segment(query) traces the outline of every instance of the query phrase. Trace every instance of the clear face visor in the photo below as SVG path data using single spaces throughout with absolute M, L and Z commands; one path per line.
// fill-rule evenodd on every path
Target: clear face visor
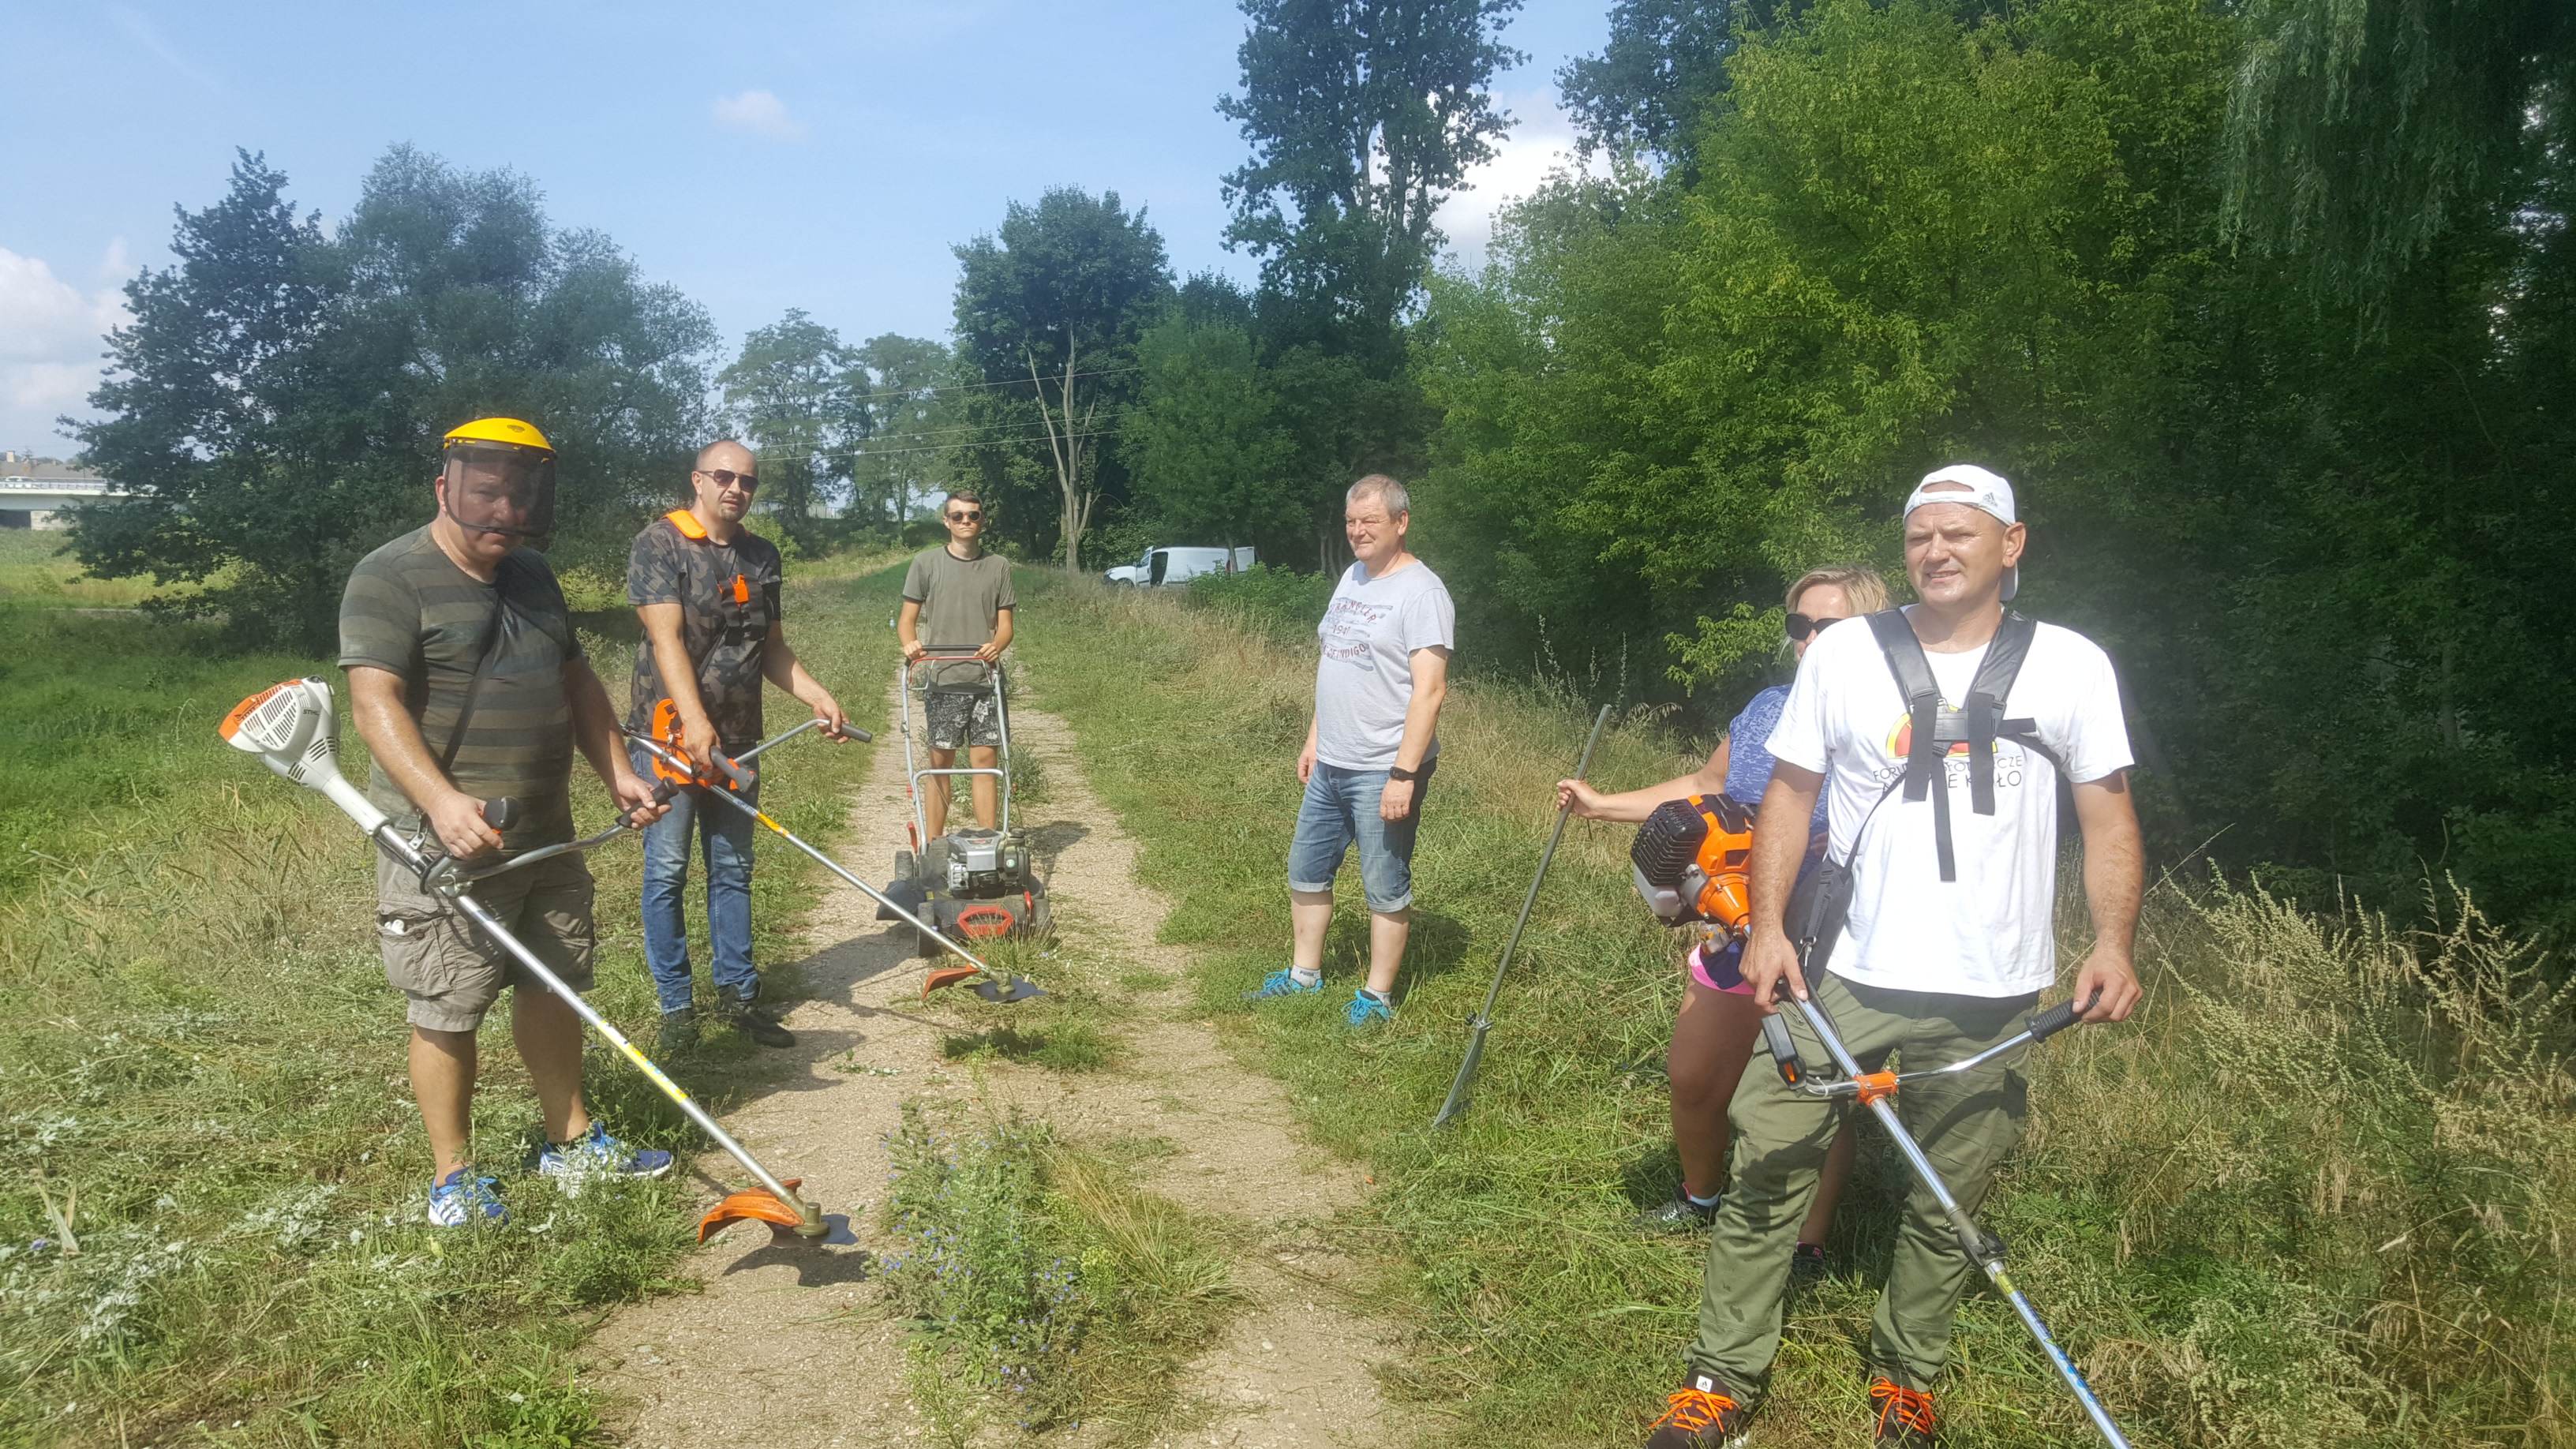
M 446 512 L 465 530 L 527 537 L 542 536 L 553 532 L 556 488 L 555 461 L 551 454 L 509 444 L 461 443 L 450 446 L 444 454 L 443 489 Z

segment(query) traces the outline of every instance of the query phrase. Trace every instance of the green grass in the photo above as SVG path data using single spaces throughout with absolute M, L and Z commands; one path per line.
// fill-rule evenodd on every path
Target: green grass
M 69 551 L 69 534 L 60 531 L 0 530 L 0 609 L 15 610 L 66 608 L 126 609 L 136 607 L 158 587 L 146 579 L 98 579 L 85 576 Z
M 2132 1027 L 2069 1033 L 2035 1058 L 2033 1129 L 1985 1214 L 2011 1246 L 2016 1277 L 2140 1443 L 2222 1446 L 2576 1445 L 2576 1311 L 2566 1247 L 2576 1230 L 2564 1187 L 2576 1165 L 2569 1001 L 2543 984 L 2564 973 L 2485 927 L 2461 901 L 2438 903 L 2457 929 L 2437 940 L 2402 935 L 2367 917 L 2319 922 L 2243 887 L 2166 881 L 2152 895 L 2141 955 L 2150 998 Z M 1626 888 L 1625 831 L 1579 823 L 1569 834 L 1503 995 L 1472 1112 L 1456 1131 L 1428 1132 L 1550 820 L 1547 784 L 1572 766 L 1589 713 L 1571 699 L 1467 677 L 1453 693 L 1416 873 L 1420 904 L 1395 1026 L 1356 1041 L 1337 1028 L 1330 998 L 1254 1015 L 1234 999 L 1276 963 L 1288 937 L 1283 871 L 1312 675 L 1309 645 L 1255 612 L 1232 616 L 1031 576 L 1020 585 L 1034 698 L 1071 720 L 1094 785 L 1143 845 L 1143 872 L 1177 902 L 1164 934 L 1195 951 L 1197 1001 L 1251 1063 L 1286 1080 L 1313 1135 L 1368 1166 L 1380 1190 L 1345 1231 L 1393 1262 L 1383 1305 L 1420 1332 L 1392 1384 L 1443 1413 L 1440 1443 L 1633 1444 L 1673 1383 L 1700 1287 L 1696 1245 L 1633 1237 L 1624 1221 L 1675 1179 L 1661 1078 L 1629 1067 L 1660 1056 L 1680 984 L 1670 948 Z M 1873 1132 L 1830 1245 L 1839 1271 L 1794 1293 L 1762 1441 L 1791 1447 L 1855 1443 L 1861 1416 L 1859 1352 L 1905 1177 Z M 1945 1399 L 1945 1444 L 2023 1449 L 2087 1442 L 2081 1414 L 2001 1302 L 1979 1291 L 1963 1307 Z M 1623 787 L 1673 774 L 1702 752 L 1633 717 L 1606 738 L 1594 777 Z M 1325 964 L 1338 989 L 1358 977 L 1364 922 L 1346 901 Z M 2083 916 L 2067 872 L 2064 960 L 2080 955 Z
M 894 1241 L 882 1262 L 887 1300 L 913 1327 L 907 1378 L 939 1444 L 968 1445 L 988 1428 L 1040 1432 L 1086 1425 L 1091 1442 L 1123 1446 L 1148 1442 L 1190 1411 L 1176 1396 L 1177 1379 L 1225 1313 L 1240 1301 L 1211 1231 L 1175 1205 L 1133 1185 L 1131 1143 L 1088 1152 L 1062 1143 L 1044 1124 L 1019 1118 L 973 1121 L 961 1110 L 908 1102 L 891 1146 L 895 1171 L 882 1217 Z
M 373 951 L 369 850 L 332 806 L 281 782 L 215 738 L 215 721 L 244 694 L 294 673 L 336 674 L 319 660 L 220 655 L 208 630 L 143 619 L 46 613 L 22 618 L 0 670 L 0 710 L 19 722 L 0 743 L 0 980 L 14 1011 L 0 1042 L 0 1443 L 548 1445 L 595 1441 L 595 1413 L 575 1371 L 575 1345 L 608 1306 L 667 1288 L 688 1240 L 683 1179 L 564 1200 L 514 1165 L 534 1128 L 535 1108 L 503 1028 L 486 1033 L 474 1131 L 481 1162 L 502 1178 L 516 1217 L 503 1232 L 434 1235 L 417 1221 L 428 1156 L 402 1072 L 403 1015 Z M 790 585 L 791 635 L 810 665 L 874 726 L 888 649 L 879 632 L 900 575 L 864 560 L 806 564 Z M 600 853 L 598 1006 L 630 1031 L 653 1020 L 636 913 L 636 855 L 630 843 Z M 768 767 L 768 802 L 790 827 L 827 841 L 840 831 L 842 791 L 865 773 L 867 748 L 812 746 L 784 750 Z M 631 1140 L 694 1152 L 691 1129 L 632 1070 L 594 1051 L 586 1084 L 595 1110 Z M 797 923 L 821 873 L 774 845 L 755 879 L 756 952 L 772 968 L 797 958 Z M 762 1070 L 747 1044 L 720 1031 L 676 1073 L 716 1110 L 759 1086 Z M 592 620 L 594 658 L 620 701 L 631 643 L 612 613 Z M 602 823 L 604 795 L 584 773 L 574 784 L 585 830 Z M 362 779 L 366 761 L 344 728 L 345 772 Z

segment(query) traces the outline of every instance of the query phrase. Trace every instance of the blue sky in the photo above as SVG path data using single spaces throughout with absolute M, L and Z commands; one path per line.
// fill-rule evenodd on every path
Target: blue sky
M 1110 190 L 1148 208 L 1180 274 L 1211 267 L 1248 278 L 1249 259 L 1223 251 L 1219 176 L 1243 159 L 1243 144 L 1213 102 L 1234 86 L 1242 17 L 1226 0 L 1101 6 L 959 0 L 937 3 L 662 4 L 556 0 L 441 6 L 195 3 L 21 4 L 7 6 L 0 104 L 0 446 L 67 452 L 50 419 L 79 405 L 97 375 L 98 333 L 121 317 L 120 284 L 139 266 L 166 264 L 173 204 L 201 207 L 222 194 L 235 145 L 266 151 L 302 208 L 343 216 L 367 167 L 391 143 L 408 140 L 463 168 L 515 167 L 540 184 L 556 223 L 603 228 L 656 280 L 674 283 L 710 310 L 728 342 L 798 306 L 855 340 L 887 331 L 944 337 L 955 273 L 949 247 L 997 224 L 1006 203 L 1063 183 Z M 1520 123 L 1502 158 L 1443 217 L 1454 238 L 1472 252 L 1494 202 L 1534 182 L 1568 141 L 1551 78 L 1563 60 L 1601 45 L 1608 0 L 1532 0 L 1508 34 L 1532 59 L 1494 88 Z

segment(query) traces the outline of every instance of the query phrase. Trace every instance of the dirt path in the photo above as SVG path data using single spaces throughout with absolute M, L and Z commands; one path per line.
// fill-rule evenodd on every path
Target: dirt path
M 1233 1061 L 1203 1024 L 1185 1019 L 1187 955 L 1154 941 L 1167 903 L 1136 883 L 1134 845 L 1091 792 L 1063 722 L 1025 703 L 1013 709 L 1017 747 L 1040 762 L 1045 796 L 1022 813 L 1053 890 L 1059 932 L 1167 984 L 1127 995 L 1133 1011 L 1119 1067 L 1080 1075 L 1010 1064 L 945 1064 L 939 1040 L 963 1025 L 938 1003 L 920 1004 L 921 962 L 908 957 L 909 933 L 875 922 L 872 902 L 840 886 L 816 910 L 802 1002 L 787 1020 L 800 1039 L 777 1086 L 727 1118 L 727 1127 L 778 1171 L 799 1173 L 828 1212 L 850 1214 L 856 1244 L 821 1250 L 772 1246 L 737 1226 L 690 1260 L 703 1289 L 617 1312 L 593 1337 L 594 1380 L 614 1404 L 612 1427 L 636 1449 L 755 1443 L 774 1449 L 921 1443 L 930 1429 L 903 1389 L 904 1328 L 877 1315 L 866 1250 L 879 1236 L 872 1207 L 889 1171 L 884 1142 L 907 1095 L 1019 1106 L 1077 1144 L 1151 1139 L 1169 1147 L 1142 1167 L 1141 1186 L 1218 1220 L 1235 1251 L 1232 1282 L 1249 1300 L 1185 1376 L 1186 1423 L 1157 1444 L 1263 1449 L 1399 1444 L 1409 1437 L 1401 1415 L 1381 1398 L 1368 1364 L 1391 1352 L 1391 1330 L 1360 1313 L 1347 1289 L 1356 1265 L 1332 1252 L 1321 1225 L 1366 1190 L 1356 1171 L 1300 1144 L 1283 1088 Z M 901 749 L 888 740 L 855 799 L 845 861 L 864 875 L 883 869 L 903 840 Z

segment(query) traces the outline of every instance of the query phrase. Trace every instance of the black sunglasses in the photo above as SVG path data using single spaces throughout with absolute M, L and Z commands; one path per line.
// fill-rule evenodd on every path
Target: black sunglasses
M 706 476 L 717 482 L 720 489 L 739 483 L 745 491 L 756 491 L 760 481 L 755 474 L 739 473 L 725 469 L 704 470 Z
M 946 515 L 951 521 L 980 521 L 983 516 L 982 510 L 962 510 L 964 511 L 951 512 Z
M 1794 611 L 1786 616 L 1786 633 L 1792 641 L 1802 641 L 1822 632 L 1826 628 L 1836 623 L 1842 622 L 1842 618 L 1814 618 Z

